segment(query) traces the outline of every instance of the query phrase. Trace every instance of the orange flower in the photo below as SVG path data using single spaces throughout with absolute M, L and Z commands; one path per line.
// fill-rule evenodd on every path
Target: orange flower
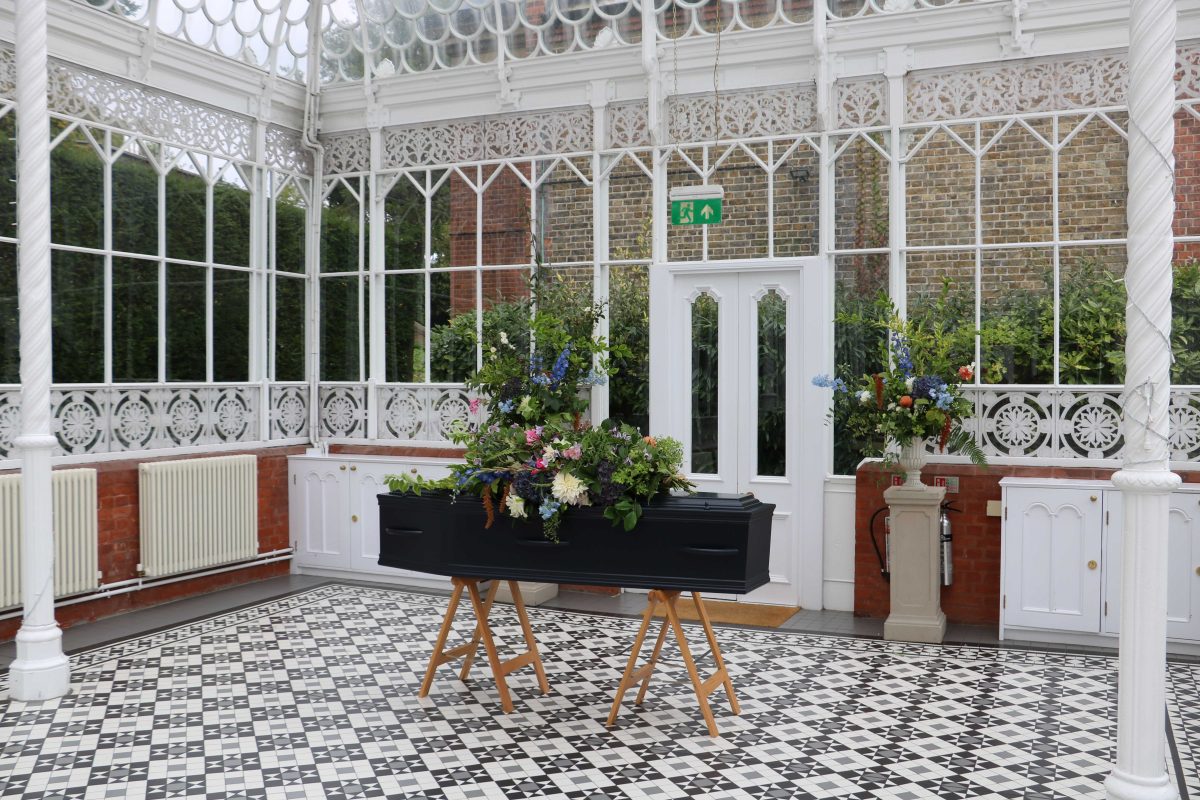
M 648 435 L 644 437 L 644 442 L 645 442 L 652 447 L 656 446 L 657 442 L 653 436 Z
M 908 408 L 913 405 L 913 401 L 912 397 L 908 395 L 903 395 L 899 400 L 899 404 L 901 407 Z

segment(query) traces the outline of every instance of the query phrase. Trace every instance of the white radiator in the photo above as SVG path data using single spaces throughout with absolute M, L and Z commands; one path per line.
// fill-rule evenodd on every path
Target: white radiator
M 56 543 L 55 566 L 55 597 L 61 597 L 94 590 L 99 584 L 98 561 L 98 514 L 96 469 L 69 469 L 52 472 L 53 523 Z M 0 476 L 0 609 L 18 606 L 22 603 L 20 573 L 21 529 L 22 520 L 21 474 Z
M 257 461 L 254 454 L 175 461 L 143 463 L 139 467 L 140 541 L 142 570 L 147 577 L 161 577 L 252 558 L 258 553 Z

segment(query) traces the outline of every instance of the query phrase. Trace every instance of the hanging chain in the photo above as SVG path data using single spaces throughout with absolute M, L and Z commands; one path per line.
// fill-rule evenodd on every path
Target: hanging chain
M 722 25 L 721 4 L 723 0 L 715 0 L 716 6 L 716 48 L 713 72 L 713 86 L 714 118 L 713 139 L 714 153 L 716 149 L 717 142 L 720 137 L 720 109 L 719 86 L 719 67 L 722 39 Z

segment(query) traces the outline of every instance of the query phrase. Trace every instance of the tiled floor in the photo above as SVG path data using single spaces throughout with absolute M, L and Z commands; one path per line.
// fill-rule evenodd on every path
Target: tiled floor
M 112 617 L 64 630 L 64 647 L 70 652 L 180 624 L 205 616 L 273 598 L 295 591 L 329 583 L 329 579 L 315 576 L 290 575 L 235 587 L 204 595 Z M 850 636 L 882 638 L 883 620 L 855 617 L 851 612 L 801 610 L 779 627 L 784 630 Z M 632 616 L 641 614 L 645 606 L 645 595 L 633 592 L 613 596 L 567 590 L 546 603 L 544 607 Z M 995 627 L 950 624 L 947 631 L 947 643 L 1000 645 Z M 0 670 L 7 668 L 16 653 L 14 643 L 0 643 Z M 1008 642 L 1007 644 L 1036 649 L 1045 649 L 1044 645 Z M 1102 648 L 1076 648 L 1082 652 L 1113 652 Z M 364 586 L 380 585 L 363 581 Z
M 714 698 L 722 737 L 707 737 L 675 652 L 668 652 L 642 709 L 628 702 L 617 727 L 609 732 L 602 723 L 637 623 L 610 614 L 641 610 L 641 599 L 563 597 L 557 605 L 596 606 L 586 610 L 531 609 L 553 691 L 541 698 L 527 669 L 513 675 L 516 714 L 501 715 L 491 680 L 479 666 L 466 685 L 444 666 L 427 700 L 415 693 L 444 606 L 440 597 L 337 583 L 303 590 L 306 581 L 290 579 L 244 587 L 235 596 L 245 603 L 300 588 L 296 593 L 73 656 L 75 686 L 68 698 L 42 705 L 6 703 L 0 677 L 0 797 L 415 798 L 804 798 L 1062 798 L 1098 796 L 1110 763 L 1115 711 L 1115 663 L 1111 658 L 988 647 L 930 647 L 832 635 L 722 627 L 718 633 L 742 703 L 742 715 L 731 716 L 720 692 Z M 1181 775 L 1200 793 L 1191 742 L 1200 740 L 1200 665 L 1171 666 L 1170 711 Z M 107 631 L 67 631 L 69 648 L 137 623 L 127 618 L 107 621 Z M 512 642 L 519 635 L 510 609 L 495 611 L 500 639 Z M 166 625 L 202 604 L 156 609 L 153 619 Z M 810 618 L 788 623 L 845 626 L 845 618 Z

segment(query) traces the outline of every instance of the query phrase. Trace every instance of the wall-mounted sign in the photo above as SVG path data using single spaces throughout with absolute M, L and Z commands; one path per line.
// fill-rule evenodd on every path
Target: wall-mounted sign
M 723 214 L 723 187 L 714 185 L 680 187 L 671 190 L 670 197 L 671 223 L 675 225 L 693 225 L 718 224 L 722 222 Z

